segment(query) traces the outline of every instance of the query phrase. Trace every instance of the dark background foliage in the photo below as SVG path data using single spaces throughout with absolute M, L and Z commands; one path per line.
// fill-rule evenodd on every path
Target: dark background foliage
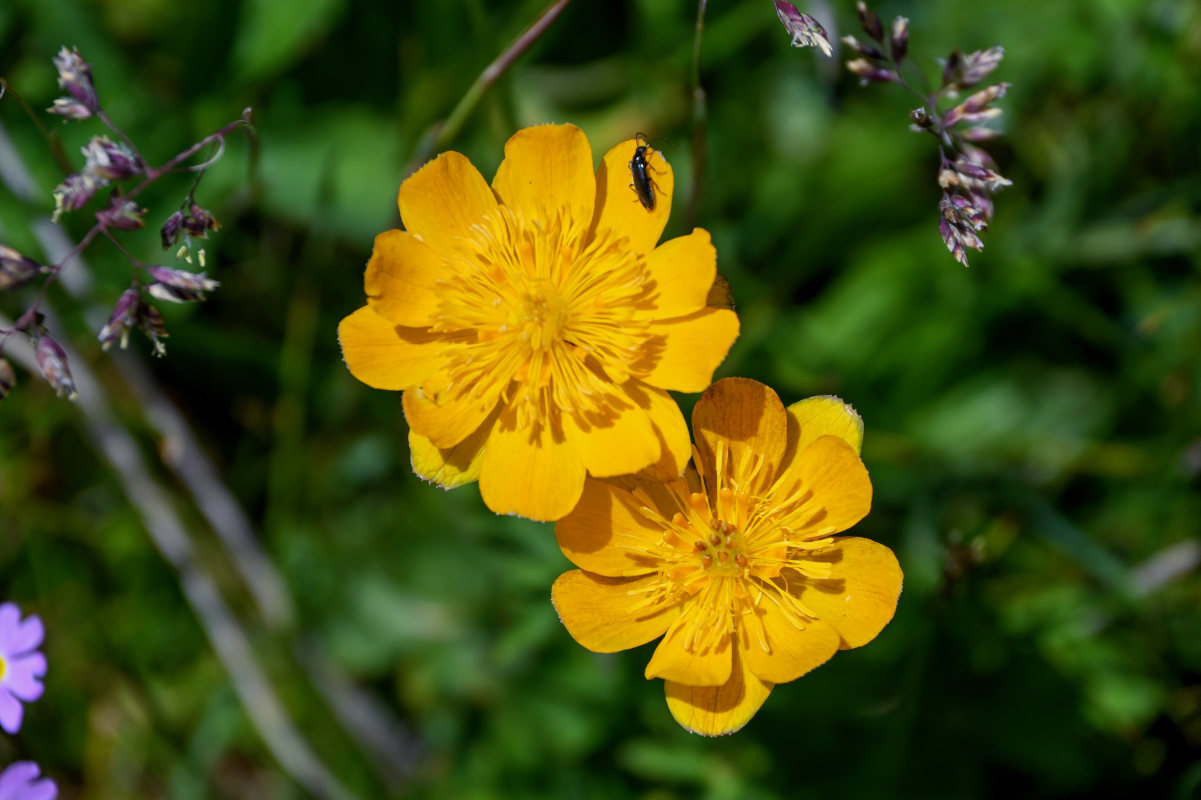
M 459 798 L 1201 797 L 1201 582 L 1197 577 L 1201 455 L 1201 11 L 1188 0 L 886 2 L 877 11 L 911 18 L 910 59 L 933 74 L 950 50 L 1005 45 L 1004 139 L 990 148 L 1013 186 L 999 194 L 994 225 L 968 270 L 953 262 L 937 235 L 936 154 L 931 140 L 906 129 L 913 101 L 894 86 L 861 87 L 834 62 L 790 46 L 768 0 L 709 3 L 700 70 L 708 98 L 706 164 L 695 223 L 712 231 L 744 328 L 720 374 L 759 378 L 786 400 L 836 392 L 862 413 L 876 502 L 857 532 L 895 548 L 907 575 L 898 615 L 878 639 L 777 690 L 746 730 L 714 741 L 684 733 L 667 714 L 660 683 L 641 678 L 650 650 L 595 656 L 571 641 L 548 603 L 549 584 L 566 566 L 548 526 L 491 516 L 472 487 L 444 494 L 411 474 L 398 396 L 358 384 L 340 362 L 335 324 L 363 302 L 361 276 L 374 234 L 397 224 L 395 193 L 423 133 L 541 8 L 540 2 L 8 0 L 0 6 L 0 73 L 37 109 L 57 96 L 51 57 L 64 43 L 85 53 L 108 111 L 157 163 L 253 106 L 260 142 L 257 170 L 240 135 L 197 195 L 225 224 L 207 248 L 220 289 L 203 305 L 166 308 L 169 357 L 153 361 L 136 335 L 130 349 L 184 413 L 250 519 L 295 608 L 290 620 L 264 621 L 229 556 L 168 468 L 153 426 L 83 317 L 84 307 L 109 308 L 130 278 L 127 263 L 103 242 L 87 251 L 95 284 L 82 302 L 52 290 L 61 333 L 100 377 L 121 425 L 135 437 L 194 540 L 196 567 L 224 594 L 295 730 L 353 796 Z M 266 746 L 183 591 L 180 572 L 163 559 L 110 467 L 94 453 L 82 409 L 25 373 L 0 410 L 0 594 L 47 621 L 48 688 L 17 737 L 0 737 L 0 763 L 34 757 L 71 798 L 290 798 L 307 794 Z M 639 130 L 658 137 L 680 187 L 668 236 L 686 231 L 685 199 L 694 182 L 689 75 L 696 4 L 669 0 L 578 2 L 486 97 L 451 144 L 491 176 L 509 134 L 527 124 L 571 121 L 586 129 L 596 155 Z M 0 101 L 0 122 L 39 182 L 44 200 L 33 206 L 0 189 L 0 240 L 42 258 L 31 231 L 62 175 L 34 126 L 9 96 Z M 142 260 L 173 263 L 154 230 L 188 189 L 183 175 L 147 193 L 152 225 L 126 240 Z M 48 122 L 72 157 L 98 124 Z M 345 724 L 332 709 L 339 691 L 365 706 Z M 850 0 L 831 5 L 842 35 L 855 26 Z M 384 720 L 374 736 L 385 757 L 360 744 L 367 720 Z M 90 225 L 88 209 L 62 223 L 77 238 Z M 0 297 L 10 320 L 30 296 Z

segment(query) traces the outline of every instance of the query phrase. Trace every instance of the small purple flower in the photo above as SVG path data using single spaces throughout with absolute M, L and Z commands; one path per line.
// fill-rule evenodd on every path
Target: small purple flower
M 98 99 L 93 83 L 90 65 L 82 59 L 78 49 L 73 48 L 69 51 L 64 45 L 54 60 L 58 75 L 59 86 L 67 91 L 82 106 L 92 112 L 99 111 Z
M 117 181 L 124 180 L 143 171 L 137 157 L 127 145 L 113 141 L 106 136 L 95 136 L 81 150 L 86 160 L 84 171 L 103 181 Z
M 0 800 L 55 800 L 58 794 L 57 785 L 49 778 L 39 778 L 40 770 L 37 764 L 27 761 L 12 763 L 0 773 Z
M 44 635 L 43 625 L 38 615 L 30 615 L 22 621 L 19 608 L 12 602 L 0 604 L 0 727 L 10 734 L 18 733 L 23 719 L 23 702 L 35 702 L 43 693 L 42 677 L 46 672 L 46 659 L 38 649 L 42 643 Z M 0 778 L 0 800 L 9 797 L 3 792 L 9 772 L 19 765 L 13 765 Z

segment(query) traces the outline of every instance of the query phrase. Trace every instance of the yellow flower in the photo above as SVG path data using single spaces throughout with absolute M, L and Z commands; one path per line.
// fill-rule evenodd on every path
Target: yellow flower
M 708 384 L 738 333 L 738 319 L 732 310 L 708 307 L 707 298 L 716 276 L 716 254 L 707 232 L 701 229 L 656 246 L 670 212 L 674 176 L 660 153 L 653 152 L 649 166 L 660 201 L 648 212 L 630 187 L 634 139 L 610 149 L 594 174 L 591 148 L 582 131 L 572 125 L 546 125 L 521 130 L 510 139 L 491 187 L 463 155 L 448 151 L 403 182 L 398 202 L 405 229 L 379 234 L 365 276 L 367 304 L 341 321 L 339 335 L 348 368 L 357 379 L 379 389 L 402 390 L 414 471 L 447 489 L 479 479 L 481 496 L 492 511 L 554 521 L 572 510 L 581 495 L 586 474 L 604 478 L 651 468 L 656 475 L 675 477 L 683 471 L 690 453 L 687 426 L 668 390 L 699 393 Z
M 785 408 L 773 390 L 750 379 L 730 378 L 710 386 L 693 410 L 694 466 L 674 482 L 658 483 L 635 478 L 587 482 L 581 503 L 555 526 L 562 551 L 581 569 L 564 573 L 554 584 L 551 597 L 563 622 L 575 640 L 595 652 L 616 652 L 663 637 L 645 671 L 646 678 L 663 677 L 669 710 L 687 730 L 706 735 L 732 733 L 748 723 L 776 684 L 791 681 L 827 661 L 837 650 L 858 647 L 873 639 L 895 613 L 903 575 L 890 549 L 860 537 L 833 537 L 858 522 L 869 512 L 872 486 L 859 456 L 863 423 L 851 408 L 835 397 L 814 397 Z

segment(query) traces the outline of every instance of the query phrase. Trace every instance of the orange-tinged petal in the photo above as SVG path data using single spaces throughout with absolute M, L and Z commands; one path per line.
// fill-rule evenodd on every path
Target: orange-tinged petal
M 478 480 L 483 452 L 491 426 L 485 422 L 472 434 L 459 443 L 448 448 L 438 448 L 427 438 L 410 429 L 409 438 L 412 468 L 419 476 L 444 488 L 454 488 Z
M 708 736 L 715 736 L 733 733 L 744 727 L 757 712 L 770 694 L 774 684 L 762 680 L 750 673 L 736 651 L 730 679 L 721 686 L 693 686 L 670 681 L 665 682 L 665 692 L 669 710 L 678 723 L 691 732 Z
M 612 577 L 626 577 L 654 572 L 660 560 L 645 553 L 647 547 L 656 548 L 662 540 L 663 526 L 647 518 L 639 509 L 642 504 L 628 492 L 604 482 L 588 478 L 580 500 L 573 510 L 555 524 L 555 534 L 561 550 L 575 565 L 596 574 Z
M 691 441 L 689 429 L 676 401 L 665 391 L 642 385 L 637 389 L 629 389 L 632 395 L 645 393 L 646 401 L 639 403 L 648 406 L 651 420 L 660 445 L 660 458 L 643 472 L 647 476 L 660 481 L 672 480 L 682 475 L 691 456 Z
M 870 511 L 872 488 L 867 471 L 855 451 L 841 438 L 828 435 L 817 439 L 794 461 L 781 481 L 784 486 L 791 481 L 799 481 L 802 491 L 812 493 L 811 498 L 795 512 L 780 520 L 780 524 L 790 527 L 802 538 L 813 539 L 848 530 Z
M 778 684 L 794 680 L 829 660 L 840 649 L 841 637 L 831 624 L 822 619 L 804 621 L 804 628 L 797 628 L 770 598 L 763 598 L 756 611 L 757 621 L 744 620 L 740 633 L 741 644 L 747 668 L 760 679 Z
M 581 645 L 595 652 L 615 652 L 639 646 L 661 636 L 678 616 L 678 606 L 655 606 L 648 603 L 658 579 L 656 575 L 625 579 L 604 577 L 579 570 L 572 570 L 560 576 L 552 586 L 552 602 L 568 632 Z
M 812 581 L 806 584 L 800 596 L 801 602 L 835 628 L 842 638 L 844 649 L 858 647 L 872 640 L 894 616 L 902 586 L 902 572 L 894 553 L 884 545 L 859 537 L 837 537 L 832 540 L 833 549 L 810 557 L 815 561 L 826 561 L 832 564 L 832 580 Z
M 649 679 L 658 677 L 695 686 L 720 686 L 730 679 L 734 641 L 733 635 L 708 636 L 701 638 L 696 636 L 697 616 L 717 614 L 717 610 L 697 602 L 702 598 L 696 598 L 685 606 L 681 617 L 674 623 L 656 649 L 645 670 L 645 676 Z M 701 619 L 700 624 L 714 622 L 721 624 L 724 620 Z M 712 583 L 706 591 L 714 591 Z M 728 615 L 728 609 L 722 609 Z
M 499 388 L 479 398 L 448 399 L 440 405 L 412 388 L 403 395 L 404 414 L 411 429 L 428 438 L 437 448 L 449 448 L 459 443 L 475 432 L 493 411 L 499 399 Z
M 612 386 L 613 395 L 609 402 L 601 404 L 606 408 L 606 414 L 581 415 L 563 414 L 564 432 L 580 453 L 589 473 L 596 477 L 607 477 L 632 473 L 658 461 L 660 457 L 660 445 L 654 430 L 648 409 L 636 403 L 632 395 Z M 646 394 L 638 393 L 639 398 L 646 401 Z
M 523 211 L 529 220 L 543 219 L 549 209 L 568 208 L 568 219 L 585 223 L 592 218 L 596 195 L 591 148 L 584 133 L 574 125 L 540 125 L 523 129 L 514 134 L 505 144 L 505 156 L 492 183 L 493 190 L 505 206 Z
M 638 144 L 633 138 L 615 146 L 607 152 L 596 175 L 597 207 L 593 226 L 595 230 L 609 228 L 629 237 L 631 251 L 649 253 L 658 241 L 667 223 L 671 210 L 674 181 L 672 169 L 660 151 L 651 148 L 646 151 L 650 176 L 653 180 L 656 200 L 654 210 L 646 210 L 631 187 L 632 179 L 630 164 Z
M 424 166 L 402 183 L 398 197 L 400 215 L 407 230 L 417 236 L 436 251 L 446 253 L 453 249 L 456 239 L 460 237 L 475 238 L 470 229 L 486 215 L 496 213 L 498 205 L 495 197 L 484 178 L 464 155 L 451 151 L 442 154 Z
M 435 283 L 442 263 L 438 254 L 424 242 L 412 234 L 397 229 L 378 234 L 365 274 L 365 288 L 369 304 L 375 312 L 396 324 L 412 327 L 429 327 L 432 316 L 437 310 L 439 300 Z
M 665 319 L 690 315 L 706 307 L 716 274 L 716 252 L 708 232 L 702 229 L 694 229 L 691 234 L 675 238 L 660 245 L 647 256 L 646 264 L 650 279 L 657 285 L 658 293 L 654 309 L 650 312 L 653 319 Z
M 664 389 L 683 392 L 699 392 L 709 385 L 714 371 L 724 359 L 739 332 L 739 319 L 732 310 L 707 308 L 694 314 L 670 320 L 657 321 L 647 326 L 647 333 L 651 340 L 647 356 L 634 365 L 634 372 L 648 384 Z
M 788 406 L 789 424 L 789 453 L 801 453 L 818 438 L 825 435 L 832 435 L 842 439 L 857 453 L 861 452 L 864 428 L 862 419 L 849 404 L 834 396 L 827 395 L 808 398 Z
M 424 330 L 398 326 L 377 314 L 370 306 L 364 306 L 343 319 L 339 325 L 339 337 L 344 359 L 352 375 L 364 383 L 378 389 L 401 390 L 420 384 L 437 371 L 440 353 L 444 345 L 438 338 Z
M 692 415 L 693 432 L 706 477 L 716 486 L 715 462 L 720 443 L 724 443 L 727 460 L 722 472 L 736 477 L 745 490 L 755 493 L 765 490 L 775 478 L 787 443 L 787 414 L 777 394 L 768 386 L 747 378 L 725 378 L 711 385 L 697 402 Z M 754 481 L 748 480 L 754 474 Z
M 553 521 L 561 518 L 573 509 L 582 493 L 586 470 L 580 453 L 561 431 L 555 429 L 557 410 L 551 410 L 552 423 L 518 428 L 515 409 L 507 407 L 502 410 L 486 447 L 479 481 L 481 494 L 486 505 L 497 514 L 514 514 L 541 521 Z

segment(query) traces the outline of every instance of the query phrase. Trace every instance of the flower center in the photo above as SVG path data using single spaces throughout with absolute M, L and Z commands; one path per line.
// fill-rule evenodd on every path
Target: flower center
M 714 530 L 708 537 L 695 540 L 694 549 L 704 570 L 712 576 L 731 577 L 741 577 L 750 562 L 746 553 L 742 533 L 731 523 L 714 519 L 709 526 Z
M 628 382 L 637 363 L 645 358 L 648 323 L 637 312 L 652 307 L 657 288 L 650 285 L 644 257 L 629 250 L 627 239 L 607 229 L 596 231 L 561 212 L 545 211 L 535 220 L 504 206 L 472 227 L 473 237 L 459 240 L 457 249 L 445 256 L 446 269 L 438 283 L 441 299 L 430 328 L 445 337 L 446 383 L 435 391 L 445 399 L 502 399 L 516 406 L 520 426 L 558 420 L 556 412 L 604 415 L 615 400 L 611 386 Z
M 6 675 L 8 670 L 7 663 L 3 656 L 0 656 L 0 681 L 2 681 Z

